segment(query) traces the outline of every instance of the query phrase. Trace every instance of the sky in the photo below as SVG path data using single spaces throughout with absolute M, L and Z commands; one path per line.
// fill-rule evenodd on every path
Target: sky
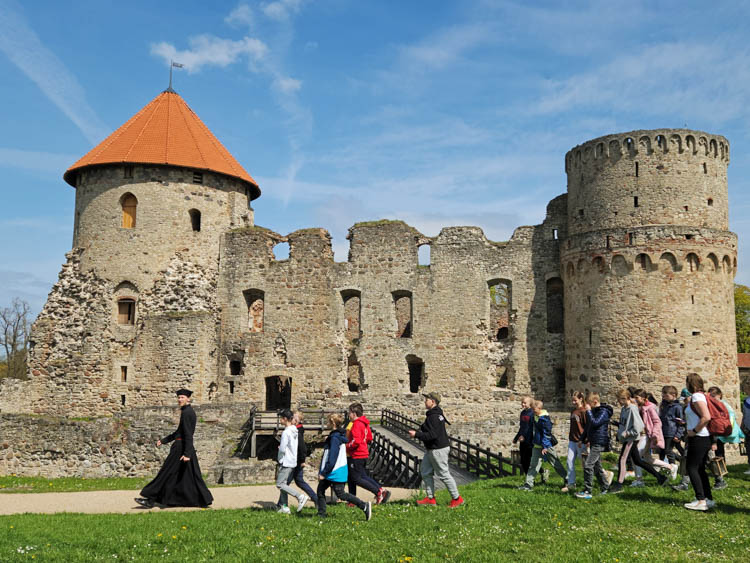
M 542 223 L 547 202 L 565 191 L 564 154 L 572 147 L 599 136 L 638 129 L 689 128 L 726 136 L 730 142 L 730 229 L 740 236 L 737 283 L 750 284 L 746 245 L 750 231 L 750 103 L 749 1 L 708 3 L 701 1 L 626 2 L 462 0 L 400 0 L 142 1 L 78 0 L 74 2 L 0 0 L 0 245 L 0 308 L 16 297 L 28 301 L 35 315 L 42 307 L 71 246 L 75 191 L 61 179 L 65 170 L 167 87 L 171 59 L 186 65 L 175 70 L 173 87 L 261 186 L 262 196 L 253 203 L 256 223 L 284 235 L 301 228 L 322 227 L 331 232 L 336 261 L 347 260 L 347 229 L 359 220 L 401 219 L 431 237 L 450 225 L 479 225 L 490 240 L 508 240 L 517 226 Z

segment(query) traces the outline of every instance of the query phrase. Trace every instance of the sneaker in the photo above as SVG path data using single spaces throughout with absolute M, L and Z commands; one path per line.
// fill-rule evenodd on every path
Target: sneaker
M 436 500 L 432 497 L 426 497 L 422 499 L 417 501 L 417 505 L 435 506 L 436 504 Z
M 352 508 L 350 507 L 355 507 L 354 503 L 348 502 L 347 501 L 346 506 Z
M 283 514 L 291 514 L 291 512 L 288 506 L 287 505 L 283 505 L 278 508 L 277 512 Z
M 728 485 L 727 482 L 723 479 L 716 481 L 713 487 L 711 487 L 715 490 L 721 490 L 727 488 Z
M 701 511 L 705 511 L 709 508 L 705 500 L 701 501 L 696 499 L 692 502 L 684 504 L 684 507 L 691 510 Z
M 715 501 L 710 499 L 706 499 L 706 504 L 709 509 L 711 509 L 715 507 L 716 506 L 716 502 Z
M 524 483 L 524 484 L 516 488 L 519 490 L 524 491 L 532 491 L 533 489 L 534 488 L 528 485 L 529 484 Z
M 619 483 L 614 483 L 608 490 L 608 494 L 616 494 L 621 493 L 624 489 L 623 485 L 622 484 L 618 482 Z
M 750 469 L 749 469 L 744 472 L 743 473 L 743 474 L 748 475 L 750 475 Z
M 566 485 L 561 488 L 561 492 L 566 493 L 575 491 L 576 486 L 574 485 L 576 484 L 571 485 L 570 484 Z
M 382 488 L 378 491 L 378 492 L 376 496 L 376 504 L 382 504 L 387 503 L 391 496 L 391 492 Z
M 606 470 L 604 471 L 605 479 L 605 485 L 607 489 L 611 486 L 614 476 L 614 472 Z
M 366 522 L 370 520 L 372 516 L 372 503 L 370 502 L 366 502 L 365 506 L 363 509 L 366 518 Z
M 675 480 L 677 478 L 677 474 L 679 469 L 679 465 L 676 463 L 672 463 L 674 464 L 671 464 L 670 472 L 670 476 L 671 480 Z
M 452 499 L 449 505 L 450 508 L 455 508 L 464 504 L 464 500 L 460 495 L 457 499 Z
M 139 505 L 149 509 L 154 507 L 155 503 L 151 499 L 140 497 L 138 497 L 134 499 L 136 503 L 140 504 Z
M 645 487 L 645 482 L 641 479 L 636 479 L 629 485 L 630 487 L 639 488 Z
M 671 488 L 676 491 L 687 491 L 689 488 L 689 484 L 685 483 L 681 483 L 677 485 L 671 485 Z
M 547 468 L 542 468 L 540 472 L 540 477 L 541 483 L 545 484 L 546 483 L 548 482 L 549 474 L 549 470 L 545 469 Z
M 578 492 L 573 495 L 577 498 L 588 500 L 589 500 L 593 497 L 592 496 L 591 492 L 587 491 L 583 490 L 585 491 Z
M 636 477 L 635 472 L 633 471 L 626 471 L 625 475 L 625 479 L 634 478 Z
M 297 512 L 300 513 L 303 508 L 305 504 L 309 499 L 309 498 L 310 497 L 303 493 L 301 497 L 298 500 Z

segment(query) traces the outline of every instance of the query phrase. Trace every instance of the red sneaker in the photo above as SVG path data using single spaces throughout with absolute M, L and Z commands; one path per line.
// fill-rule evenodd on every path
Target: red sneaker
M 449 505 L 450 508 L 455 508 L 465 503 L 464 499 L 460 496 L 456 499 L 451 500 L 450 504 Z
M 436 505 L 436 501 L 434 498 L 426 497 L 422 499 L 417 501 L 417 505 L 423 505 L 432 506 Z
M 346 506 L 349 507 L 355 507 L 355 505 L 353 503 L 349 502 L 347 502 Z

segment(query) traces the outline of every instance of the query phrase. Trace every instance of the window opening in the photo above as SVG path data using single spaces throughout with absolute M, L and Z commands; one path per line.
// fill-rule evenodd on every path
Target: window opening
M 409 388 L 411 393 L 418 393 L 424 386 L 426 382 L 425 379 L 424 363 L 420 358 L 410 355 L 406 357 L 409 375 Z
M 243 292 L 248 312 L 248 316 L 247 327 L 250 332 L 264 332 L 264 292 L 256 289 L 250 289 Z
M 693 253 L 689 253 L 687 257 L 687 261 L 689 266 L 689 272 L 698 272 L 700 263 L 697 255 Z
M 361 365 L 357 358 L 356 353 L 352 351 L 347 360 L 347 381 L 349 392 L 354 393 L 360 392 L 367 387 L 364 383 L 364 377 Z
M 638 196 L 634 196 L 633 200 L 634 202 L 634 207 L 639 207 L 639 201 Z
M 344 327 L 346 335 L 349 340 L 358 340 L 361 336 L 361 301 L 360 292 L 356 290 L 346 290 L 341 292 L 344 306 Z
M 588 334 L 589 346 L 593 345 L 592 344 L 593 338 L 593 331 L 590 329 L 589 328 Z
M 712 198 L 708 198 L 707 203 L 708 206 L 713 206 L 713 200 Z
M 122 215 L 122 228 L 135 228 L 136 224 L 137 204 L 137 200 L 135 196 L 131 194 L 127 194 L 121 199 Z
M 238 360 L 230 360 L 229 365 L 230 376 L 237 376 L 241 375 L 242 367 L 242 362 Z
M 583 217 L 584 215 L 584 209 L 579 209 L 579 216 Z
M 552 232 L 553 232 L 553 240 L 559 240 L 559 234 L 558 229 L 554 228 Z
M 126 405 L 126 394 L 125 396 L 124 394 L 120 396 L 121 401 L 121 405 L 124 406 Z
M 691 295 L 691 304 L 695 305 L 695 296 L 693 295 Z
M 629 245 L 633 245 L 634 243 L 634 233 L 630 232 L 631 233 L 627 233 L 627 244 Z
M 496 383 L 497 387 L 504 388 L 509 388 L 509 370 L 507 366 L 503 365 L 498 365 L 500 366 L 496 366 Z
M 418 247 L 418 265 L 423 266 L 431 266 L 431 244 L 423 244 Z
M 547 319 L 547 333 L 562 333 L 564 330 L 564 288 L 562 278 L 555 277 L 547 280 L 546 287 Z
M 606 237 L 606 248 L 609 249 L 611 248 L 610 236 L 608 234 Z
M 686 204 L 684 207 L 684 211 L 688 211 L 689 209 L 689 208 Z
M 635 165 L 635 176 L 638 177 L 639 175 L 639 164 L 636 160 Z
M 132 178 L 133 178 L 133 166 L 124 166 L 123 173 L 123 177 L 127 179 Z
M 692 331 L 692 336 L 697 336 L 701 334 L 701 332 L 697 330 L 693 330 L 695 331 Z
M 512 285 L 509 280 L 493 280 L 488 282 L 490 302 L 490 316 L 489 323 L 490 339 L 494 341 L 506 340 L 509 336 L 510 314 L 511 309 Z
M 556 386 L 558 396 L 563 396 L 565 392 L 565 386 L 566 380 L 565 373 L 565 369 L 557 367 L 558 368 L 553 368 L 553 370 Z
M 587 296 L 588 307 L 591 307 L 591 296 Z
M 274 260 L 279 261 L 288 259 L 290 254 L 290 248 L 288 242 L 278 242 L 273 248 Z
M 229 392 L 230 394 L 234 394 L 235 386 L 235 382 L 233 381 L 229 381 L 228 384 L 229 388 Z
M 120 370 L 121 374 L 120 378 L 121 382 L 127 382 L 127 373 L 128 369 L 127 366 L 122 365 Z
M 400 338 L 411 338 L 412 334 L 412 295 L 408 292 L 393 292 L 395 313 L 397 324 L 397 331 L 396 336 Z
M 201 212 L 196 209 L 190 209 L 189 213 L 192 229 L 195 232 L 201 232 Z
M 707 174 L 707 167 L 705 161 L 702 165 L 704 175 L 705 174 Z
M 203 184 L 203 173 L 201 172 L 193 172 L 193 183 L 196 184 Z
M 291 378 L 287 376 L 272 376 L 265 378 L 266 392 L 266 410 L 274 410 L 291 408 Z
M 118 300 L 118 324 L 125 325 L 134 325 L 135 307 L 135 300 L 127 298 Z

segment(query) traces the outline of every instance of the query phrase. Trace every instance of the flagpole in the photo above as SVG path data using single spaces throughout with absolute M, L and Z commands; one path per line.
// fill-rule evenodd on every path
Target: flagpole
M 168 91 L 172 91 L 172 72 L 174 61 L 170 60 L 170 69 L 169 84 Z

